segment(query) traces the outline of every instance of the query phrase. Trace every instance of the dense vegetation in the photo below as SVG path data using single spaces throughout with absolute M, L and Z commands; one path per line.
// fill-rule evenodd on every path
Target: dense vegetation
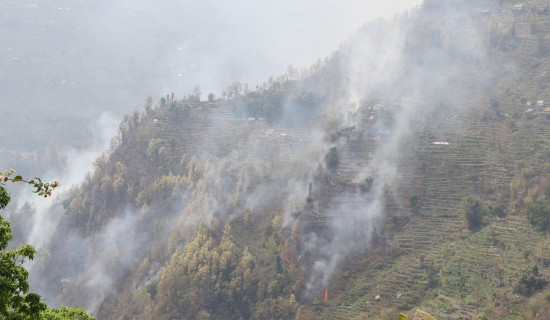
M 401 21 L 408 31 L 397 31 L 381 20 L 368 25 L 331 57 L 307 70 L 293 71 L 251 91 L 236 82 L 228 86 L 220 98 L 200 102 L 199 92 L 181 99 L 169 94 L 155 104 L 148 98 L 143 109 L 125 117 L 109 150 L 95 161 L 94 169 L 80 186 L 66 193 L 59 205 L 66 213 L 47 248 L 42 249 L 39 268 L 41 290 L 57 289 L 55 294 L 62 303 L 92 307 L 100 319 L 250 319 L 352 319 L 395 318 L 399 312 L 414 314 L 417 306 L 439 318 L 545 318 L 550 312 L 548 280 L 549 274 L 550 181 L 549 116 L 545 106 L 550 65 L 546 59 L 548 19 L 546 4 L 531 0 L 518 8 L 508 1 L 478 3 L 426 1 L 423 7 Z M 360 49 L 368 39 L 385 47 L 384 37 L 404 40 L 398 69 L 385 65 L 386 51 L 360 77 L 345 66 L 371 53 Z M 352 100 L 354 86 L 360 87 L 361 99 Z M 366 86 L 362 77 L 376 79 Z

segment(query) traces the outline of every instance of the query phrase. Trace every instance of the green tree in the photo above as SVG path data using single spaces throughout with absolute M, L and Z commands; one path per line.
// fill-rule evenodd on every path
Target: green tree
M 333 170 L 337 168 L 339 164 L 339 158 L 338 154 L 337 149 L 336 147 L 331 147 L 327 152 L 325 156 L 325 163 L 327 168 L 331 170 Z
M 439 276 L 439 271 L 433 263 L 431 263 L 428 268 L 426 273 L 427 275 L 427 287 L 430 288 L 434 288 L 439 286 L 440 282 Z
M 47 304 L 43 301 L 39 295 L 35 293 L 29 293 L 28 272 L 23 266 L 24 261 L 27 259 L 33 260 L 36 251 L 31 245 L 25 244 L 16 249 L 8 250 L 8 243 L 12 238 L 11 227 L 9 222 L 5 220 L 0 215 L 0 318 L 5 319 L 16 319 L 24 320 L 28 319 L 49 320 L 63 320 L 67 319 L 86 320 L 94 320 L 81 309 L 76 309 L 64 307 L 57 309 L 48 308 Z M 10 196 L 5 187 L 5 183 L 9 181 L 14 182 L 22 182 L 30 185 L 34 188 L 33 192 L 41 196 L 47 197 L 51 195 L 52 190 L 60 184 L 56 179 L 51 183 L 43 183 L 40 178 L 35 178 L 31 180 L 26 180 L 19 176 L 13 176 L 14 172 L 13 168 L 11 171 L 0 175 L 0 209 L 5 208 L 10 201 Z
M 526 208 L 526 212 L 530 223 L 536 228 L 542 231 L 546 230 L 550 224 L 550 201 L 541 200 L 537 200 L 537 201 L 527 204 Z
M 530 296 L 537 291 L 542 289 L 546 286 L 547 282 L 545 279 L 542 279 L 539 273 L 538 268 L 535 264 L 531 269 L 524 270 L 524 271 L 514 288 L 514 291 L 518 293 L 526 296 Z
M 80 308 L 75 308 L 61 307 L 57 309 L 49 308 L 42 313 L 40 320 L 69 320 L 67 319 L 74 320 L 90 320 L 95 319 L 86 314 L 84 310 Z
M 480 199 L 476 197 L 472 197 L 468 196 L 462 200 L 462 213 L 464 217 L 468 227 L 471 230 L 478 228 L 481 226 L 484 213 L 482 203 Z
M 196 100 L 196 101 L 200 101 L 201 96 L 201 92 L 200 85 L 199 87 L 198 85 L 194 87 L 193 94 Z
M 478 319 L 481 320 L 489 320 L 489 319 L 485 313 L 482 312 L 478 314 Z
M 415 194 L 414 194 L 409 197 L 408 202 L 409 206 L 414 213 L 418 213 L 420 207 L 420 203 L 419 196 Z
M 501 203 L 498 203 L 493 206 L 491 211 L 492 213 L 500 218 L 504 218 L 506 215 L 506 208 L 505 204 Z

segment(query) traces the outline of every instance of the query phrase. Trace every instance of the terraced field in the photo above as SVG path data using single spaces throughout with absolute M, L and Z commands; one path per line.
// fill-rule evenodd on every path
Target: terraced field
M 511 216 L 501 219 L 492 216 L 486 221 L 487 225 L 477 232 L 468 231 L 461 216 L 461 202 L 464 197 L 484 192 L 489 194 L 489 198 L 497 199 L 506 192 L 513 177 L 512 166 L 534 149 L 526 141 L 550 142 L 550 135 L 546 127 L 548 120 L 543 117 L 517 120 L 517 131 L 513 134 L 494 124 L 492 130 L 474 114 L 454 118 L 451 124 L 448 119 L 435 117 L 429 120 L 433 125 L 417 132 L 417 143 L 414 147 L 414 160 L 417 165 L 413 174 L 405 178 L 411 181 L 404 189 L 419 195 L 421 206 L 417 214 L 408 211 L 410 218 L 404 226 L 388 235 L 392 242 L 386 250 L 400 253 L 397 258 L 374 269 L 368 269 L 349 279 L 344 279 L 345 286 L 337 284 L 330 290 L 335 299 L 317 306 L 325 319 L 343 319 L 368 318 L 387 308 L 404 311 L 419 305 L 441 319 L 471 318 L 478 314 L 487 303 L 504 300 L 511 309 L 513 304 L 519 304 L 511 290 L 527 267 L 537 264 L 545 275 L 550 271 L 546 268 L 541 269 L 541 261 L 550 254 L 545 235 L 533 230 L 524 216 Z M 509 135 L 506 150 L 496 147 L 492 137 Z M 434 137 L 445 137 L 448 144 L 434 144 Z M 413 162 L 402 161 L 404 168 Z M 387 220 L 392 214 L 392 210 L 387 210 Z M 423 291 L 428 296 L 419 301 Z M 404 204 L 400 210 L 408 210 Z M 436 271 L 428 277 L 431 269 Z M 358 271 L 353 265 L 350 270 Z
M 482 228 L 469 231 L 462 216 L 462 202 L 465 197 L 478 195 L 488 206 L 501 203 L 508 205 L 510 184 L 514 178 L 514 170 L 519 161 L 535 162 L 550 141 L 549 119 L 538 110 L 533 116 L 524 113 L 526 106 L 519 97 L 550 100 L 544 91 L 546 66 L 533 67 L 527 58 L 517 64 L 505 64 L 502 68 L 524 68 L 518 76 L 494 80 L 497 84 L 490 94 L 484 93 L 486 88 L 464 87 L 457 95 L 455 105 L 421 115 L 414 119 L 410 134 L 401 141 L 399 156 L 384 159 L 396 164 L 400 172 L 390 201 L 386 202 L 382 238 L 364 257 L 345 260 L 349 264 L 329 282 L 329 299 L 302 306 L 303 310 L 322 319 L 369 319 L 378 317 L 384 311 L 411 311 L 418 306 L 440 319 L 473 319 L 488 306 L 503 313 L 494 315 L 513 319 L 522 317 L 526 300 L 516 295 L 513 289 L 525 271 L 536 265 L 543 276 L 550 277 L 550 241 L 546 235 L 531 228 L 523 212 L 508 207 L 506 218 L 486 215 Z M 310 150 L 321 140 L 317 131 L 270 125 L 261 119 L 242 119 L 235 116 L 230 106 L 222 104 L 215 107 L 193 106 L 183 120 L 173 119 L 169 112 L 158 111 L 154 119 L 148 119 L 149 135 L 141 142 L 159 139 L 173 146 L 163 158 L 178 164 L 184 157 L 233 157 L 266 165 L 294 165 L 299 163 L 304 151 L 313 152 L 320 161 L 327 150 Z M 340 194 L 359 195 L 364 171 L 378 149 L 386 142 L 370 133 L 336 141 L 340 165 L 322 183 L 316 182 L 312 201 L 300 215 L 302 232 L 313 232 L 322 236 L 337 228 L 340 217 L 330 209 L 342 206 Z M 539 40 L 532 35 L 533 28 L 548 28 L 546 17 L 539 17 L 534 27 L 529 15 L 514 16 L 504 9 L 498 13 L 501 21 L 514 23 L 516 54 L 536 50 Z M 360 124 L 368 130 L 370 113 L 364 111 Z M 421 102 L 428 105 L 439 105 L 437 99 L 428 97 Z M 497 99 L 502 110 L 490 100 L 500 94 L 511 99 Z M 520 88 L 508 84 L 511 78 L 523 81 Z M 419 205 L 414 209 L 408 201 L 415 194 Z M 128 154 L 129 161 L 136 161 L 144 155 Z
M 482 119 L 476 110 L 462 113 L 454 112 L 432 114 L 418 122 L 405 142 L 399 157 L 394 159 L 401 171 L 398 182 L 399 193 L 385 211 L 386 226 L 395 215 L 399 222 L 383 235 L 384 243 L 376 249 L 386 252 L 392 259 L 371 263 L 366 256 L 364 261 L 347 266 L 340 276 L 329 285 L 330 300 L 303 307 L 314 311 L 324 319 L 350 319 L 374 317 L 386 309 L 403 311 L 421 307 L 441 319 L 466 319 L 476 316 L 487 303 L 500 304 L 516 311 L 520 300 L 513 293 L 513 287 L 527 267 L 537 264 L 542 274 L 549 275 L 548 264 L 550 253 L 550 240 L 531 228 L 521 213 L 500 219 L 493 216 L 486 217 L 484 228 L 475 232 L 468 231 L 461 216 L 461 200 L 467 196 L 484 194 L 487 201 L 497 201 L 505 196 L 514 177 L 513 168 L 525 155 L 534 154 L 534 148 L 543 148 L 550 139 L 550 133 L 546 128 L 550 122 L 544 115 L 515 119 L 513 129 L 506 122 L 508 118 Z M 227 105 L 203 110 L 197 110 L 182 122 L 159 113 L 154 123 L 149 124 L 151 138 L 179 142 L 169 151 L 175 164 L 188 155 L 225 156 L 236 150 L 243 152 L 240 156 L 250 160 L 267 161 L 276 154 L 279 161 L 296 161 L 307 144 L 316 139 L 315 132 L 282 127 L 273 127 L 262 121 L 236 118 Z M 354 194 L 359 188 L 358 176 L 383 140 L 363 138 L 340 142 L 338 146 L 340 164 L 327 183 L 316 189 L 315 209 L 302 216 L 304 231 L 323 233 L 334 226 L 338 218 L 327 209 L 338 204 L 337 195 L 343 192 Z M 418 196 L 420 206 L 413 210 L 406 201 L 413 194 Z M 472 100 L 481 100 L 472 94 Z
M 469 112 L 434 113 L 419 120 L 405 140 L 399 157 L 390 160 L 396 163 L 401 173 L 397 182 L 399 192 L 385 208 L 386 231 L 383 235 L 383 242 L 375 248 L 377 256 L 384 252 L 390 259 L 371 262 L 369 256 L 346 267 L 329 285 L 330 298 L 327 302 L 314 301 L 313 305 L 302 307 L 313 311 L 323 319 L 342 319 L 373 318 L 386 309 L 405 311 L 419 306 L 441 319 L 468 319 L 478 314 L 488 303 L 504 305 L 511 310 L 516 310 L 520 301 L 513 292 L 513 287 L 525 269 L 536 264 L 543 275 L 549 275 L 550 240 L 530 227 L 525 217 L 519 213 L 500 219 L 494 216 L 486 217 L 485 226 L 477 231 L 468 231 L 461 215 L 461 202 L 465 196 L 484 194 L 487 201 L 497 201 L 505 197 L 514 176 L 513 169 L 518 160 L 525 160 L 523 155 L 535 154 L 534 148 L 543 148 L 550 139 L 550 132 L 546 129 L 550 121 L 543 115 L 516 119 L 512 129 L 505 118 L 482 119 L 476 109 Z M 194 111 L 181 122 L 159 111 L 150 127 L 148 140 L 177 141 L 164 158 L 177 163 L 189 155 L 223 157 L 237 151 L 243 159 L 266 162 L 276 155 L 280 165 L 296 161 L 309 143 L 317 138 L 316 133 L 306 130 L 272 126 L 263 121 L 236 118 L 228 106 L 222 106 Z M 322 234 L 337 225 L 338 216 L 330 213 L 329 207 L 339 207 L 337 194 L 359 192 L 359 175 L 379 147 L 384 143 L 383 139 L 363 138 L 339 141 L 338 148 L 340 164 L 324 185 L 316 188 L 314 209 L 301 215 L 304 231 Z M 411 208 L 407 199 L 414 194 L 419 198 L 419 208 Z M 397 223 L 391 226 L 392 217 L 397 217 Z M 127 155 L 137 161 L 140 155 Z M 473 94 L 471 100 L 482 100 Z

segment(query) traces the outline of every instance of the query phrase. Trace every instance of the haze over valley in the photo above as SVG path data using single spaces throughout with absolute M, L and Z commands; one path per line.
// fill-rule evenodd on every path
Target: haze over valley
M 31 198 L 25 188 L 8 186 L 14 200 L 2 213 L 11 223 L 15 244 L 30 243 L 39 249 L 34 261 L 27 263 L 31 288 L 51 305 L 81 307 L 98 319 L 392 319 L 402 312 L 413 320 L 431 315 L 438 319 L 547 319 L 550 314 L 549 289 L 550 166 L 548 89 L 550 9 L 545 1 L 404 1 L 374 2 L 282 1 L 270 4 L 247 1 L 232 3 L 163 0 L 153 5 L 147 1 L 41 1 L 28 4 L 9 0 L 0 4 L 0 24 L 4 30 L 0 44 L 0 107 L 6 119 L 1 136 L 2 166 L 32 177 L 36 175 L 62 180 L 53 199 Z

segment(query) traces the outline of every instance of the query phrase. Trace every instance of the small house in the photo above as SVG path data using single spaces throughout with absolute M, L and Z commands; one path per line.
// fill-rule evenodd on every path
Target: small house
M 520 12 L 524 11 L 524 7 L 523 4 L 515 4 L 517 5 L 513 5 L 512 10 L 515 12 Z
M 544 100 L 538 100 L 537 102 L 537 106 L 542 106 L 540 107 L 544 106 Z

